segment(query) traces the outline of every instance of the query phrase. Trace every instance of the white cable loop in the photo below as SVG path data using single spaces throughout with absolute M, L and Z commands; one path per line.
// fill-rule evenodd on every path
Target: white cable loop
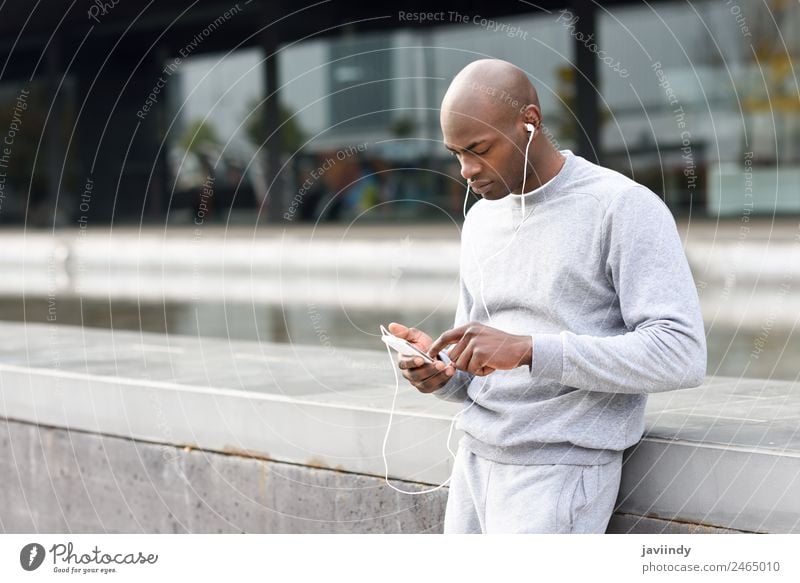
M 429 489 L 413 492 L 400 489 L 390 483 L 388 477 L 388 462 L 386 454 L 386 448 L 395 410 L 396 400 L 399 393 L 399 377 L 396 364 L 388 344 L 387 348 L 395 378 L 396 385 L 391 407 L 389 420 L 383 442 L 382 450 L 385 472 L 385 482 L 392 489 L 403 494 L 416 495 L 430 493 L 438 490 L 450 482 L 452 475 L 439 485 Z M 521 191 L 522 214 L 520 223 L 516 228 L 510 241 L 507 245 L 484 261 L 484 263 L 492 259 L 510 246 L 526 219 L 525 212 L 525 202 L 524 193 L 527 175 L 528 155 L 528 150 L 533 138 L 534 132 L 531 132 L 526 146 L 524 158 L 523 180 Z M 453 460 L 457 459 L 456 454 L 452 449 L 450 443 L 456 419 L 471 408 L 476 402 L 486 385 L 485 378 L 483 384 L 475 397 L 469 405 L 454 415 L 450 425 L 446 444 Z M 480 287 L 481 299 L 490 325 L 492 318 L 485 301 L 483 290 L 483 273 L 480 260 L 478 261 L 478 273 L 480 281 Z M 468 179 L 463 208 L 464 221 L 466 221 L 466 208 L 470 190 L 470 182 Z M 474 247 L 470 246 L 475 257 Z

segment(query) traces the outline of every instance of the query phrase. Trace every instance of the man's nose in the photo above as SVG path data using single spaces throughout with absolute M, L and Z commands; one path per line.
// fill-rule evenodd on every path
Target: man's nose
M 471 160 L 467 157 L 465 157 L 461 165 L 461 173 L 462 177 L 468 180 L 472 180 L 476 176 L 478 175 L 480 168 L 478 164 L 473 160 Z

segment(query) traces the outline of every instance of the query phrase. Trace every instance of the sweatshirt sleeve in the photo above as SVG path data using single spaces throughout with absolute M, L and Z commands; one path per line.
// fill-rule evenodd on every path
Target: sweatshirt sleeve
M 467 397 L 467 390 L 474 376 L 473 374 L 460 370 L 456 369 L 455 373 L 448 381 L 445 385 L 431 394 L 441 399 L 451 401 L 462 403 Z M 472 299 L 466 287 L 462 278 L 460 278 L 460 289 L 458 305 L 455 318 L 454 328 L 465 324 L 469 321 L 469 314 L 471 313 Z
M 617 291 L 620 312 L 628 332 L 614 336 L 603 337 L 575 334 L 566 330 L 556 334 L 533 334 L 532 374 L 538 378 L 556 381 L 564 385 L 587 390 L 614 393 L 644 394 L 698 386 L 703 383 L 706 370 L 706 338 L 696 288 L 673 217 L 661 199 L 650 190 L 637 186 L 620 194 L 611 202 L 604 215 L 602 227 L 606 276 Z

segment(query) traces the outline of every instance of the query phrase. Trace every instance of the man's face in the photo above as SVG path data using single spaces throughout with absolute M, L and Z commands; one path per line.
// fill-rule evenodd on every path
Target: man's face
M 465 179 L 473 181 L 470 185 L 470 189 L 487 199 L 496 200 L 506 196 L 522 183 L 523 161 L 523 151 L 514 140 L 519 138 L 517 128 L 512 124 L 507 127 L 499 127 L 461 115 L 447 113 L 442 116 L 442 129 L 445 147 L 456 156 L 461 166 L 461 174 Z

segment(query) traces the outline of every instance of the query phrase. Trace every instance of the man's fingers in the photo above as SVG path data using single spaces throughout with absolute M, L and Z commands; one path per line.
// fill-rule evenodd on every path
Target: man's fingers
M 423 393 L 431 393 L 445 384 L 455 373 L 455 369 L 452 364 L 448 365 L 434 357 L 434 363 L 427 363 L 420 356 L 398 355 L 398 367 L 402 372 L 402 376 L 408 381 L 419 391 Z M 403 338 L 409 342 L 424 345 L 430 343 L 430 338 L 425 333 L 413 328 L 406 327 L 393 321 L 387 328 L 394 335 Z M 445 346 L 451 343 L 447 342 Z
M 425 351 L 431 341 L 429 336 L 424 332 L 413 327 L 407 327 L 401 324 L 392 321 L 387 328 L 390 333 L 400 338 L 404 339 L 410 343 L 415 345 L 422 350 Z
M 446 331 L 435 340 L 428 350 L 428 354 L 434 357 L 445 347 L 460 340 L 469 326 L 470 325 L 465 325 Z
M 437 371 L 435 374 L 423 381 L 415 383 L 415 387 L 422 393 L 430 393 L 442 387 L 449 378 L 444 372 Z
M 442 373 L 431 365 L 426 365 L 424 366 L 405 370 L 402 375 L 410 382 L 417 387 L 432 378 Z
M 431 392 L 440 386 L 455 373 L 455 369 L 451 366 L 445 365 L 442 361 L 437 361 L 433 363 L 424 363 L 420 357 L 404 357 L 399 361 L 398 365 L 402 372 L 402 376 L 416 388 L 423 392 Z M 423 362 L 418 366 L 415 361 Z
M 407 334 L 405 338 L 410 343 L 419 345 L 423 347 L 429 342 L 429 338 L 424 332 L 412 327 L 407 329 Z
M 408 328 L 400 323 L 393 322 L 388 325 L 387 329 L 390 333 L 398 337 L 402 338 L 406 338 L 408 332 Z
M 485 376 L 495 371 L 496 369 L 486 364 L 487 360 L 485 357 L 481 357 L 475 352 L 475 348 L 467 342 L 465 342 L 463 351 L 459 353 L 460 347 L 456 347 L 450 350 L 451 355 L 456 357 L 452 361 L 452 365 L 457 369 L 465 371 L 478 376 Z
M 474 373 L 469 367 L 470 367 L 473 350 L 469 345 L 459 354 L 458 359 L 453 362 L 455 368 L 469 372 Z
M 448 354 L 452 362 L 456 362 L 460 357 L 462 353 L 468 346 L 470 342 L 470 338 L 465 335 L 453 346 L 448 350 Z
M 417 368 L 422 366 L 426 363 L 421 357 L 407 356 L 404 355 L 399 358 L 398 364 L 399 368 L 405 370 Z
M 405 355 L 401 355 L 398 360 L 398 367 L 404 370 L 418 368 L 424 366 L 432 366 L 441 371 L 445 370 L 447 366 L 443 361 L 437 359 L 432 363 L 426 362 L 422 357 Z
M 429 375 L 415 381 L 419 384 L 430 384 L 431 380 L 439 377 L 442 373 L 438 370 L 432 367 Z M 420 370 L 420 375 L 424 375 L 426 373 Z

